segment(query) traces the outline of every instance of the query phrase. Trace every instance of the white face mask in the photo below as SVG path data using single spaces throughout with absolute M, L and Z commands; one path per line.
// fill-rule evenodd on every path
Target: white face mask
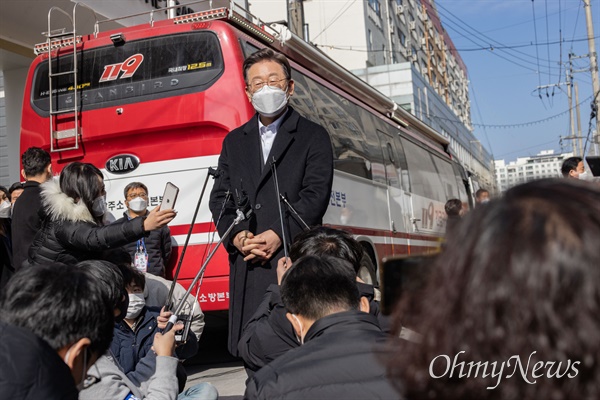
M 286 107 L 288 100 L 287 92 L 279 88 L 265 85 L 252 95 L 252 103 L 256 111 L 260 114 L 266 117 L 272 117 L 276 116 Z
M 107 210 L 106 200 L 105 196 L 101 196 L 97 198 L 93 201 L 92 208 L 92 213 L 95 217 L 99 217 L 104 215 Z
M 140 314 L 145 305 L 145 301 L 143 293 L 134 293 L 128 295 L 129 299 L 129 302 L 126 315 L 126 319 L 133 319 L 137 318 Z
M 10 218 L 11 216 L 11 212 L 12 208 L 11 207 L 11 203 L 7 200 L 6 200 L 1 203 L 0 204 L 0 218 Z
M 76 385 L 77 390 L 80 391 L 84 388 L 84 383 L 86 378 L 88 367 L 87 362 L 88 364 L 88 349 L 86 348 L 84 349 L 83 360 L 82 377 L 80 382 Z M 63 360 L 65 364 L 69 365 L 69 361 L 70 353 L 73 348 L 73 346 L 71 346 L 67 351 Z
M 147 201 L 140 197 L 137 197 L 127 203 L 129 204 L 130 211 L 131 210 L 135 212 L 140 212 L 146 210 L 147 206 Z
M 582 172 L 584 173 L 579 173 L 578 178 L 578 179 L 582 180 L 589 181 L 593 180 L 593 176 L 587 171 Z
M 292 314 L 291 315 L 297 322 L 300 326 L 300 337 L 297 337 L 297 340 L 302 344 L 304 344 L 304 338 L 303 327 L 301 322 L 297 317 L 296 315 Z

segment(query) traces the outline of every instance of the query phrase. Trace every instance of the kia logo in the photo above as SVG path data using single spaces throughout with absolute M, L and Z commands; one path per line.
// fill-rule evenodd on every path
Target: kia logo
M 130 172 L 135 170 L 139 165 L 139 160 L 136 156 L 128 154 L 122 154 L 113 157 L 108 160 L 105 165 L 106 170 L 111 173 L 116 174 L 122 174 Z

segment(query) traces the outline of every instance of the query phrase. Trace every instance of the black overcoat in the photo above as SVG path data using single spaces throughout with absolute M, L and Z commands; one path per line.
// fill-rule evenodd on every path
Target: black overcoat
M 230 261 L 229 351 L 234 355 L 238 355 L 238 343 L 242 328 L 259 305 L 268 286 L 276 281 L 276 261 L 283 256 L 282 246 L 266 265 L 247 263 L 230 241 L 239 232 L 245 229 L 257 234 L 271 229 L 283 237 L 278 205 L 271 164 L 274 158 L 280 191 L 309 226 L 320 225 L 330 197 L 333 175 L 333 154 L 329 135 L 323 127 L 308 120 L 289 107 L 279 128 L 266 164 L 263 163 L 258 124 L 258 114 L 245 124 L 231 132 L 225 137 L 218 165 L 218 176 L 211 191 L 210 207 L 220 235 L 224 234 L 236 216 L 236 195 L 245 192 L 253 211 L 250 218 L 236 225 L 224 242 Z M 284 228 L 288 246 L 294 237 L 303 230 L 303 226 L 283 203 Z M 225 202 L 228 190 L 234 195 Z

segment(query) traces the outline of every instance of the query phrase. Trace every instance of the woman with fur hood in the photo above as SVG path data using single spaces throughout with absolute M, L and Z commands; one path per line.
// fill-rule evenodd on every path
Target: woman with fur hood
M 159 211 L 159 207 L 155 208 L 144 218 L 136 218 L 120 224 L 102 226 L 102 218 L 106 211 L 105 190 L 102 172 L 90 163 L 73 162 L 64 168 L 58 182 L 53 179 L 41 185 L 41 196 L 44 216 L 42 228 L 37 234 L 29 250 L 29 257 L 25 265 L 33 266 L 53 262 L 72 264 L 89 259 L 99 259 L 101 252 L 110 248 L 118 247 L 139 239 L 154 229 L 158 229 L 167 224 L 175 217 L 176 213 L 172 210 Z

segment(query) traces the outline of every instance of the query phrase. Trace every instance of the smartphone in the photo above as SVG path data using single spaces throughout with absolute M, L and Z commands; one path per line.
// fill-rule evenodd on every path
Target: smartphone
M 384 258 L 381 270 L 381 310 L 384 315 L 390 315 L 401 297 L 407 294 L 413 294 L 420 290 L 424 289 L 432 268 L 432 262 L 436 255 L 419 255 L 417 256 L 402 256 L 390 258 Z
M 162 199 L 161 206 L 160 210 L 174 209 L 179 190 L 179 188 L 172 183 L 168 182 L 165 187 L 164 193 Z

